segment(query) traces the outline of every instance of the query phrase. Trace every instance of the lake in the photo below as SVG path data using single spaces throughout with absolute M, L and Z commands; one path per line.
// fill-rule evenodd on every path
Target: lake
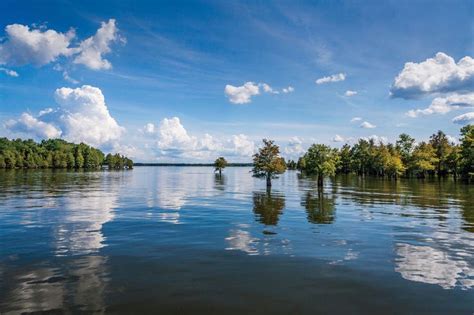
M 0 171 L 0 313 L 57 312 L 211 314 L 474 314 L 474 185 L 464 185 L 448 180 L 402 180 L 396 181 L 348 176 L 325 181 L 324 191 L 318 191 L 315 179 L 301 177 L 296 171 L 289 171 L 274 182 L 271 191 L 266 190 L 265 181 L 252 178 L 247 167 L 226 168 L 222 178 L 216 177 L 211 167 L 137 167 L 131 171 L 72 172 L 68 171 Z

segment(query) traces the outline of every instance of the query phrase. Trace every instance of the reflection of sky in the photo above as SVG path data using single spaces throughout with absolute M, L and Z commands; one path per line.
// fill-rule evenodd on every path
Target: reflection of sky
M 104 292 L 107 282 L 106 258 L 101 256 L 86 256 L 68 261 L 65 265 L 60 268 L 41 266 L 26 270 L 19 274 L 15 275 L 14 281 L 16 286 L 8 293 L 9 308 L 26 312 L 35 312 L 53 310 L 68 310 L 73 305 L 84 311 L 103 311 L 105 306 L 104 301 Z
M 138 167 L 131 172 L 75 173 L 59 181 L 48 180 L 21 186 L 29 189 L 18 189 L 19 185 L 0 191 L 0 273 L 12 279 L 12 268 L 2 257 L 18 256 L 18 261 L 33 258 L 46 262 L 17 272 L 11 283 L 17 284 L 7 293 L 29 303 L 31 311 L 63 306 L 72 294 L 85 304 L 96 304 L 99 310 L 103 296 L 98 294 L 96 302 L 87 287 L 101 291 L 106 284 L 108 255 L 176 255 L 177 259 L 188 254 L 190 249 L 204 255 L 221 251 L 233 255 L 293 257 L 317 260 L 332 268 L 344 267 L 357 272 L 375 272 L 398 278 L 408 287 L 413 280 L 449 289 L 474 289 L 474 234 L 463 229 L 468 219 L 463 211 L 469 200 L 469 186 L 454 192 L 443 191 L 439 186 L 412 189 L 403 179 L 396 184 L 376 182 L 336 182 L 336 188 L 328 178 L 324 193 L 331 205 L 331 219 L 323 224 L 317 220 L 310 220 L 305 206 L 309 191 L 312 198 L 319 198 L 313 181 L 306 179 L 298 179 L 297 172 L 288 172 L 273 182 L 272 195 L 281 198 L 283 207 L 274 224 L 264 224 L 254 210 L 256 193 L 265 193 L 265 181 L 252 178 L 248 168 L 227 168 L 224 172 L 225 180 L 217 182 L 212 168 Z M 97 258 L 86 258 L 82 255 L 102 255 Z M 55 260 L 61 261 L 61 266 L 55 265 Z
M 474 269 L 465 260 L 452 258 L 449 253 L 429 246 L 419 246 L 400 243 L 396 245 L 397 257 L 395 261 L 395 271 L 399 272 L 403 278 L 413 281 L 431 284 L 436 284 L 445 289 L 450 289 L 458 286 L 464 289 L 468 289 L 474 286 Z

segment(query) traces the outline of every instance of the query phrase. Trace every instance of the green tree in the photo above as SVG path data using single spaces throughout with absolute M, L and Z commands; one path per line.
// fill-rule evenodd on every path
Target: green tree
M 318 186 L 322 188 L 323 182 L 323 178 L 326 176 L 334 176 L 339 162 L 339 156 L 337 150 L 333 149 L 326 145 L 318 144 L 313 144 L 308 150 L 305 155 L 305 159 L 306 163 L 305 172 L 309 175 L 317 175 L 318 179 Z
M 352 158 L 351 153 L 351 149 L 350 145 L 346 144 L 344 144 L 342 148 L 339 151 L 339 158 L 340 162 L 338 166 L 338 170 L 336 170 L 340 173 L 347 174 L 351 172 L 351 160 Z
M 253 167 L 252 172 L 254 177 L 261 178 L 266 178 L 267 187 L 271 187 L 271 180 L 279 177 L 276 175 L 283 174 L 286 170 L 286 165 L 284 159 L 280 155 L 279 147 L 271 140 L 263 139 L 263 146 L 259 150 L 253 157 Z
M 215 172 L 219 171 L 219 176 L 223 175 L 222 174 L 222 171 L 227 165 L 228 164 L 225 158 L 224 157 L 220 157 L 216 159 L 214 163 L 215 168 Z
M 439 161 L 436 155 L 436 151 L 435 150 L 430 143 L 421 142 L 420 144 L 416 146 L 413 152 L 411 166 L 417 176 L 423 178 L 425 177 L 427 172 L 434 171 Z
M 474 178 L 474 125 L 470 124 L 461 128 L 460 163 L 461 174 L 463 178 L 468 180 Z
M 440 130 L 435 134 L 430 137 L 430 143 L 434 149 L 436 156 L 438 160 L 436 166 L 436 171 L 438 176 L 442 176 L 446 174 L 448 168 L 447 165 L 447 159 L 451 151 L 451 147 L 448 139 L 446 135 Z

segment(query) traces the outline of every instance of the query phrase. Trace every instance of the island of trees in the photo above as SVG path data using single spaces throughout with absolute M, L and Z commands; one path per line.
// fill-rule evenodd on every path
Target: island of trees
M 105 166 L 111 169 L 133 169 L 133 160 L 119 154 L 108 154 L 106 157 L 103 152 L 97 149 L 83 143 L 77 144 L 67 142 L 61 139 L 56 139 L 44 140 L 39 143 L 32 140 L 22 140 L 20 139 L 10 140 L 6 138 L 0 138 L 0 168 L 12 169 L 19 168 L 33 169 L 40 168 L 69 169 L 97 169 Z
M 267 186 L 271 186 L 271 179 L 282 173 L 287 169 L 297 169 L 305 174 L 317 177 L 318 186 L 322 186 L 324 177 L 340 174 L 354 173 L 360 176 L 375 176 L 396 179 L 400 177 L 414 177 L 421 178 L 438 176 L 439 178 L 451 175 L 455 178 L 460 178 L 469 182 L 474 182 L 474 125 L 467 125 L 461 129 L 461 135 L 459 144 L 451 143 L 445 133 L 439 131 L 431 136 L 428 142 L 415 143 L 415 139 L 406 134 L 401 134 L 395 144 L 376 143 L 372 140 L 361 139 L 352 146 L 346 144 L 339 150 L 322 144 L 313 144 L 304 155 L 299 158 L 297 162 L 290 160 L 286 163 L 279 155 L 279 148 L 270 140 L 264 139 L 262 148 L 254 156 L 253 173 L 255 177 L 266 178 Z

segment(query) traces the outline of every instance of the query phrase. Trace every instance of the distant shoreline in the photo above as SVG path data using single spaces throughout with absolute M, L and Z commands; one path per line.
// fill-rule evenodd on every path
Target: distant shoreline
M 165 166 L 174 167 L 178 166 L 183 167 L 181 166 L 192 167 L 214 167 L 214 163 L 134 163 L 134 167 L 145 166 Z M 226 166 L 229 167 L 250 167 L 254 164 L 250 163 L 230 163 Z

